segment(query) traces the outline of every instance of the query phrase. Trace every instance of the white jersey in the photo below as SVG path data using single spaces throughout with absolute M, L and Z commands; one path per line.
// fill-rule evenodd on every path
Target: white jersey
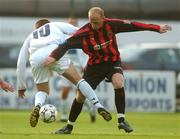
M 59 22 L 55 22 L 51 23 L 48 23 L 32 32 L 26 40 L 28 41 L 23 45 L 28 45 L 30 46 L 29 49 L 30 54 L 37 50 L 38 49 L 43 47 L 47 45 L 53 44 L 57 44 L 57 45 L 64 42 L 64 41 L 67 37 L 67 35 L 71 35 L 73 33 L 77 30 L 77 28 L 67 23 Z
M 19 54 L 17 65 L 17 72 L 18 88 L 19 90 L 24 89 L 25 89 L 25 74 L 26 64 L 29 58 L 33 57 L 33 56 L 33 55 L 37 55 L 37 56 L 34 56 L 37 59 L 33 60 L 40 61 L 42 62 L 42 58 L 40 58 L 38 59 L 37 51 L 42 50 L 44 50 L 40 52 L 44 52 L 39 56 L 42 57 L 42 56 L 46 57 L 56 48 L 53 48 L 59 46 L 57 45 L 64 42 L 67 36 L 73 34 L 78 28 L 71 25 L 71 24 L 60 22 L 51 22 L 53 23 L 48 23 L 37 29 L 32 32 L 27 38 L 24 42 Z

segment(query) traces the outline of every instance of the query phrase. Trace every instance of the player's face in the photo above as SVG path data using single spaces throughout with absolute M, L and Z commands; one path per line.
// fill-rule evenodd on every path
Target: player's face
M 93 29 L 97 30 L 101 28 L 103 26 L 104 18 L 105 17 L 103 17 L 98 14 L 90 14 L 89 17 L 89 21 Z

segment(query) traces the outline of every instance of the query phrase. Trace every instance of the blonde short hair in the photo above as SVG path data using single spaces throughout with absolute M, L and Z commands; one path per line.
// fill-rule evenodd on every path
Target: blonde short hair
M 93 7 L 89 10 L 88 15 L 96 13 L 100 15 L 102 17 L 104 17 L 104 10 L 102 8 L 98 7 Z
M 44 25 L 45 24 L 50 23 L 50 21 L 48 19 L 44 18 L 39 20 L 35 23 L 36 28 L 38 28 Z

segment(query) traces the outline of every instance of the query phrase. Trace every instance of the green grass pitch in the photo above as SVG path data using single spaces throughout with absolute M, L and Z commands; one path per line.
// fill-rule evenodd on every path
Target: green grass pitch
M 14 111 L 0 110 L 0 139 L 180 139 L 180 113 L 175 113 L 177 114 L 171 113 L 127 113 L 126 116 L 129 122 L 134 127 L 134 132 L 129 134 L 118 130 L 117 125 L 116 114 L 113 114 L 113 119 L 109 122 L 104 121 L 98 114 L 96 123 L 91 123 L 89 117 L 88 113 L 85 112 L 80 115 L 76 123 L 72 135 L 55 135 L 51 133 L 59 128 L 63 127 L 66 123 L 59 123 L 57 122 L 49 124 L 46 124 L 40 121 L 36 128 L 31 128 L 29 124 L 29 119 L 30 111 Z

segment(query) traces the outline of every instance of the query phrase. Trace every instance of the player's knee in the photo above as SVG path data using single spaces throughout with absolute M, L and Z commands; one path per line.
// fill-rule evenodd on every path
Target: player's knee
M 37 89 L 38 91 L 42 91 L 46 93 L 48 96 L 49 94 L 49 89 L 48 82 L 44 83 L 36 84 Z
M 115 85 L 115 88 L 120 88 L 124 87 L 124 82 L 122 80 L 121 82 L 117 82 Z
M 119 88 L 125 87 L 124 86 L 124 77 L 122 76 L 117 76 L 113 78 L 112 79 L 112 83 L 115 89 L 116 87 L 116 89 Z

